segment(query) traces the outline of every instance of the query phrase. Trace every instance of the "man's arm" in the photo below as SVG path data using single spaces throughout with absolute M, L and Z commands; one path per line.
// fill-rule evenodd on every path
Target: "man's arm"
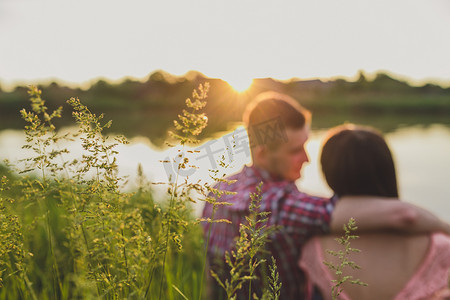
M 343 225 L 348 223 L 348 221 L 352 216 L 356 221 L 359 231 L 389 230 L 407 233 L 419 233 L 442 232 L 450 235 L 450 225 L 444 222 L 430 212 L 422 208 L 409 203 L 390 199 L 378 199 L 359 197 L 343 197 L 337 203 L 332 215 L 330 228 L 332 232 L 342 232 Z

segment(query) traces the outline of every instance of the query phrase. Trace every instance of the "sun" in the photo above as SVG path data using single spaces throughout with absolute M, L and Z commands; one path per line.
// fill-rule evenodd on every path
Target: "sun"
M 227 82 L 236 92 L 241 93 L 242 93 L 249 89 L 253 82 L 253 79 L 249 78 L 236 78 L 232 79 L 228 79 Z

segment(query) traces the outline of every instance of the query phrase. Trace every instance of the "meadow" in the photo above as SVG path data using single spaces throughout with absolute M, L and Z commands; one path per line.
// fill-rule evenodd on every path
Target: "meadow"
M 202 195 L 201 199 L 212 203 L 216 206 L 222 205 L 209 195 L 222 193 L 207 183 L 187 183 L 175 178 L 166 183 L 150 183 L 142 173 L 142 169 L 138 170 L 138 188 L 131 192 L 122 192 L 127 179 L 118 177 L 115 146 L 128 142 L 123 136 L 105 136 L 102 131 L 111 126 L 111 121 L 105 122 L 102 115 L 95 115 L 75 97 L 68 100 L 74 118 L 79 127 L 75 134 L 59 134 L 53 122 L 62 116 L 61 107 L 49 112 L 38 88 L 32 86 L 29 91 L 31 110 L 24 109 L 20 112 L 25 123 L 26 144 L 22 148 L 29 150 L 32 155 L 22 160 L 20 169 L 14 164 L 7 161 L 1 166 L 0 207 L 0 299 L 201 299 L 205 292 L 205 282 L 206 258 L 201 227 L 192 212 L 193 192 Z M 264 227 L 256 229 L 256 225 L 265 220 L 255 211 L 248 224 L 242 229 L 241 246 L 253 253 L 252 257 L 236 257 L 236 253 L 231 253 L 231 265 L 236 264 L 238 276 L 231 276 L 230 281 L 222 283 L 230 299 L 243 282 L 252 280 L 257 263 L 256 255 L 264 243 L 265 237 Z M 196 143 L 196 138 L 207 125 L 207 118 L 201 111 L 206 104 L 208 86 L 200 85 L 186 101 L 186 107 L 175 122 L 175 129 L 170 136 L 181 146 Z M 67 160 L 70 149 L 60 148 L 58 143 L 62 140 L 78 140 L 85 151 L 80 158 Z M 155 202 L 152 193 L 152 184 L 165 184 L 167 188 L 167 201 Z M 185 156 L 178 164 L 178 172 L 188 166 L 189 159 Z M 211 175 L 216 181 L 224 180 L 217 170 L 211 170 Z M 273 289 L 273 293 L 268 292 L 265 299 L 276 299 L 277 289 Z M 246 268 L 248 259 L 252 262 L 253 268 Z M 207 223 L 217 220 L 202 220 Z M 260 246 L 249 246 L 251 242 Z

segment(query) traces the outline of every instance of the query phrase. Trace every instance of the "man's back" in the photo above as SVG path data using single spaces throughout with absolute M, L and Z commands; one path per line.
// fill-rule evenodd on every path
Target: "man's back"
M 231 224 L 223 222 L 212 224 L 204 223 L 205 238 L 210 236 L 208 247 L 208 256 L 212 269 L 221 268 L 214 262 L 223 260 L 226 251 L 230 252 L 234 247 L 236 239 L 239 235 L 239 225 L 246 222 L 245 217 L 249 214 L 250 194 L 255 192 L 259 183 L 263 182 L 262 188 L 261 211 L 270 212 L 267 225 L 280 226 L 278 230 L 270 236 L 267 248 L 275 259 L 282 284 L 282 299 L 298 299 L 302 296 L 304 277 L 296 263 L 300 255 L 301 248 L 308 237 L 329 231 L 330 214 L 334 206 L 330 200 L 315 197 L 299 192 L 294 182 L 273 178 L 269 174 L 254 167 L 245 167 L 241 172 L 228 179 L 237 181 L 230 185 L 223 183 L 217 188 L 233 192 L 237 194 L 224 196 L 217 201 L 231 203 L 231 206 L 219 206 L 213 217 L 212 205 L 207 203 L 203 213 L 203 218 L 226 219 L 232 222 Z

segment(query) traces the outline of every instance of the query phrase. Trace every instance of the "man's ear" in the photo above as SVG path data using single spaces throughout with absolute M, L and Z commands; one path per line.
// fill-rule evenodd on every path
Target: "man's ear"
M 256 166 L 259 166 L 264 167 L 267 163 L 268 148 L 264 145 L 257 145 L 252 148 L 253 162 Z

